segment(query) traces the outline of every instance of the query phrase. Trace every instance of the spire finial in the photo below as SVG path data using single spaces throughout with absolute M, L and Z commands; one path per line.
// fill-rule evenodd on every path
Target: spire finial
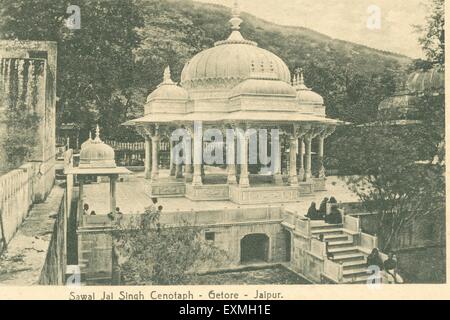
M 234 31 L 238 31 L 240 29 L 240 25 L 243 21 L 240 17 L 240 11 L 239 7 L 238 0 L 234 0 L 232 11 L 232 17 L 229 21 L 231 25 L 231 29 Z
M 96 136 L 94 141 L 100 142 L 101 141 L 100 136 L 100 131 L 99 126 L 97 123 L 96 130 Z
M 89 134 L 89 141 L 92 141 L 92 132 L 90 129 Z
M 171 81 L 171 77 L 170 66 L 167 66 L 164 71 L 164 77 L 163 75 L 164 82 L 168 82 Z
M 299 85 L 304 85 L 304 78 L 303 69 L 300 69 L 300 74 Z

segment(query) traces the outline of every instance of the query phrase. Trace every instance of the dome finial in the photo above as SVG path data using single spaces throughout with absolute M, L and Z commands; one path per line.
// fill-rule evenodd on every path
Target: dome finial
M 240 17 L 240 11 L 239 7 L 238 0 L 234 0 L 232 11 L 232 17 L 229 21 L 231 25 L 231 29 L 234 31 L 236 31 L 240 30 L 240 25 L 243 21 Z
M 99 126 L 97 123 L 96 130 L 96 136 L 94 141 L 99 142 L 101 142 L 100 135 L 100 131 Z
M 90 129 L 89 134 L 89 139 L 87 140 L 92 141 L 92 132 Z
M 170 66 L 167 66 L 164 71 L 163 82 L 164 83 L 173 83 L 172 78 L 171 80 L 171 75 Z

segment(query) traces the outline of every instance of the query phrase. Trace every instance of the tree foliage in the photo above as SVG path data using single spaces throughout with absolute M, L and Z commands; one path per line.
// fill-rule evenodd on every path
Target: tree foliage
M 425 25 L 420 26 L 416 26 L 416 30 L 420 33 L 419 41 L 428 60 L 433 64 L 443 67 L 445 60 L 445 0 L 428 0 L 429 10 L 430 12 L 426 19 Z
M 121 273 L 125 283 L 135 285 L 180 285 L 189 283 L 192 278 L 196 276 L 199 270 L 222 265 L 226 258 L 226 254 L 212 243 L 202 239 L 201 228 L 193 226 L 188 222 L 184 220 L 174 225 L 161 225 L 159 213 L 147 209 L 146 212 L 130 220 L 119 224 L 114 237 L 114 241 L 119 260 Z

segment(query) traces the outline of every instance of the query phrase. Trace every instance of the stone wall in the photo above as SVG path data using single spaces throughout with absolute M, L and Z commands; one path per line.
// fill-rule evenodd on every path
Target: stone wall
M 43 179 L 38 177 L 39 163 L 27 163 L 19 168 L 1 176 L 0 177 L 0 252 L 13 237 L 15 233 L 23 221 L 27 216 L 31 205 L 41 199 L 41 194 Z M 47 183 L 50 185 L 50 181 Z
M 31 115 L 36 115 L 38 119 L 36 134 L 36 143 L 29 158 L 29 162 L 35 162 L 39 164 L 35 193 L 37 201 L 45 199 L 53 185 L 55 175 L 54 171 L 55 159 L 55 126 L 56 104 L 56 43 L 50 42 L 26 41 L 1 41 L 0 42 L 0 174 L 11 169 L 11 165 L 5 157 L 4 140 L 9 129 L 5 116 L 7 108 L 20 108 L 27 111 Z
M 176 226 L 184 220 L 190 221 L 193 225 L 201 227 L 202 233 L 214 233 L 214 244 L 219 248 L 224 250 L 228 254 L 227 264 L 220 268 L 235 267 L 240 265 L 241 255 L 241 241 L 246 235 L 257 234 L 264 234 L 269 238 L 268 263 L 285 262 L 288 256 L 287 250 L 289 238 L 281 224 L 283 207 L 266 207 L 256 208 L 199 211 L 173 212 L 166 212 L 161 217 L 160 223 L 167 226 Z M 95 282 L 111 279 L 112 261 L 112 251 L 111 224 L 107 216 L 84 216 L 83 227 L 78 227 L 78 262 L 83 276 L 86 280 Z M 125 215 L 123 219 L 131 219 L 132 215 Z

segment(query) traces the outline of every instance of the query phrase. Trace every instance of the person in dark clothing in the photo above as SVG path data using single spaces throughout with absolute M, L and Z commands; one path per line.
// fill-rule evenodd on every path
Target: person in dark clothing
M 384 270 L 390 275 L 391 275 L 395 283 L 397 283 L 397 260 L 394 254 L 391 252 L 390 254 L 389 252 L 388 258 L 384 263 Z
M 319 208 L 319 215 L 323 218 L 325 218 L 326 214 L 326 210 L 328 199 L 326 196 L 321 202 Z
M 325 221 L 330 224 L 341 224 L 342 222 L 342 216 L 340 210 L 335 206 L 333 206 L 329 215 L 326 216 Z
M 329 203 L 333 204 L 337 204 L 337 202 L 336 198 L 332 196 L 331 198 L 330 196 Z
M 316 207 L 316 203 L 314 202 L 312 202 L 308 210 L 306 217 L 307 217 L 312 220 L 318 220 L 319 218 L 319 216 Z
M 380 271 L 384 270 L 384 264 L 382 259 L 377 248 L 374 248 L 371 253 L 367 258 L 367 265 L 368 267 L 372 266 L 376 266 L 379 267 Z

